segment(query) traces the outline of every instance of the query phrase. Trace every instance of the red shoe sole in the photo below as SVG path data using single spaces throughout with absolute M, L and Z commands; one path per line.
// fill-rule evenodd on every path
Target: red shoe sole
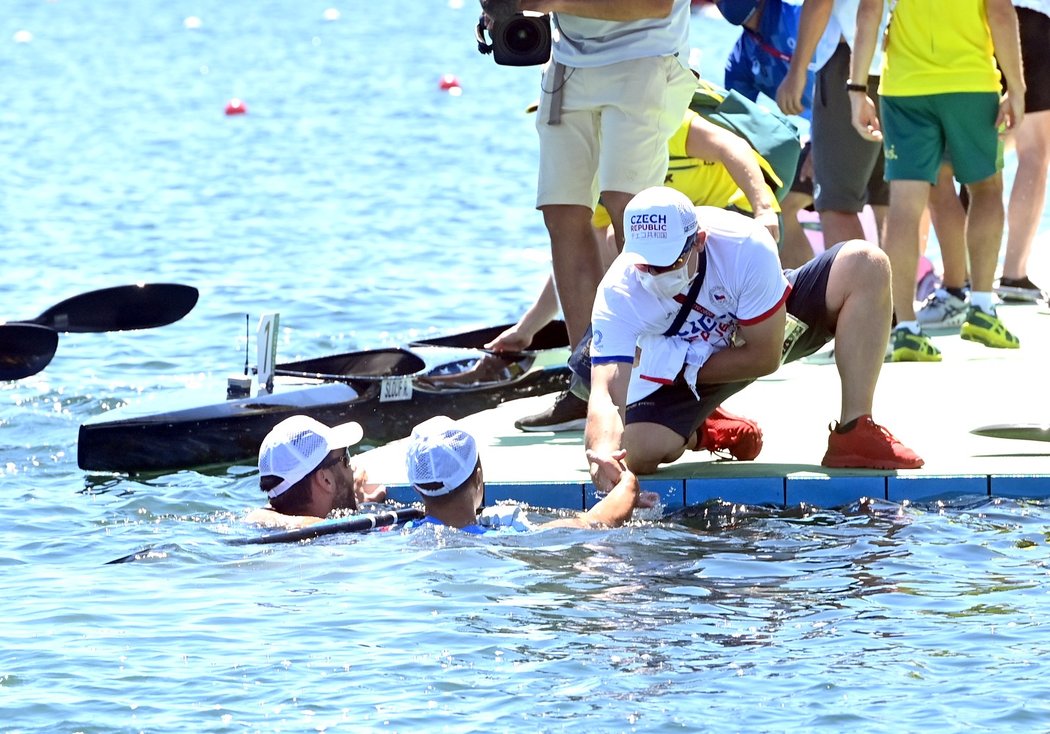
M 918 469 L 924 465 L 924 461 L 917 457 L 915 461 L 909 462 L 885 460 L 881 461 L 857 455 L 847 455 L 830 458 L 825 457 L 820 465 L 830 468 L 852 468 L 886 470 L 909 469 Z

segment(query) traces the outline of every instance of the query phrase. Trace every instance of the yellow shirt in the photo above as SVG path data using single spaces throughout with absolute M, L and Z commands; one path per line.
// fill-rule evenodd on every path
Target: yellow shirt
M 888 96 L 911 96 L 963 92 L 997 92 L 1001 91 L 1000 74 L 993 59 L 994 48 L 987 20 L 984 0 L 898 0 L 892 14 L 888 30 L 879 93 Z
M 692 120 L 699 114 L 692 110 L 687 110 L 683 122 L 668 142 L 669 164 L 665 185 L 675 189 L 686 195 L 694 204 L 724 208 L 732 206 L 748 213 L 752 212 L 752 207 L 746 196 L 721 162 L 709 161 L 689 157 L 686 153 L 686 140 Z M 612 221 L 605 207 L 598 203 L 592 219 L 593 227 L 606 228 Z M 775 211 L 780 211 L 779 205 L 770 191 Z M 755 152 L 756 159 L 761 166 L 765 161 Z

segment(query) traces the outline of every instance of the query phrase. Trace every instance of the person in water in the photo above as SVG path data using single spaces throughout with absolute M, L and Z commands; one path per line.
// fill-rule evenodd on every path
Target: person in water
M 349 448 L 358 443 L 364 433 L 356 421 L 329 427 L 305 415 L 295 415 L 277 424 L 264 439 L 259 452 L 260 489 L 267 493 L 269 504 L 248 514 L 245 521 L 274 527 L 297 528 L 318 522 L 338 511 L 356 512 L 361 503 L 383 501 L 386 496 L 385 486 L 368 484 L 367 473 L 352 461 Z
M 479 534 L 501 529 L 519 532 L 557 527 L 591 528 L 620 526 L 632 517 L 634 507 L 653 507 L 659 499 L 655 493 L 640 492 L 637 477 L 624 466 L 618 483 L 593 508 L 574 517 L 558 519 L 535 526 L 528 522 L 519 506 L 503 505 L 483 509 L 485 486 L 481 459 L 475 438 L 447 416 L 437 416 L 421 423 L 413 429 L 406 454 L 406 466 L 409 481 L 424 503 L 426 515 L 422 520 L 410 522 L 409 527 L 429 525 L 448 526 L 468 533 Z

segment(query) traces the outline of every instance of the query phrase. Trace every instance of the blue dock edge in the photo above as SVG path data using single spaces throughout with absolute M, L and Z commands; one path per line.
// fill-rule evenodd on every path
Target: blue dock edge
M 640 480 L 641 489 L 660 494 L 665 509 L 669 511 L 714 500 L 751 505 L 770 505 L 785 508 L 803 504 L 825 508 L 845 506 L 864 498 L 896 502 L 933 502 L 960 497 L 994 497 L 1037 500 L 1050 498 L 1050 475 L 935 475 L 909 476 L 873 474 L 861 476 L 835 476 L 815 475 L 778 477 L 716 478 L 653 478 Z M 570 482 L 486 482 L 486 504 L 517 502 L 532 506 L 559 509 L 584 510 L 596 503 L 594 488 L 590 483 Z M 393 501 L 410 504 L 420 499 L 410 485 L 388 485 L 388 498 Z

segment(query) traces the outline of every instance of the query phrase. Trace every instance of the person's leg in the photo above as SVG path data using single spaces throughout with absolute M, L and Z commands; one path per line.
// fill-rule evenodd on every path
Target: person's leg
M 981 181 L 967 184 L 970 197 L 970 202 L 966 220 L 966 244 L 970 259 L 972 292 L 991 292 L 994 280 L 1002 238 L 1005 214 L 1003 204 L 1003 185 L 1001 173 L 997 173 Z
M 591 210 L 585 207 L 568 205 L 549 205 L 541 208 L 551 243 L 552 264 L 556 289 L 564 317 L 571 344 L 576 344 L 583 336 L 590 323 L 590 316 L 597 287 L 603 274 L 601 253 L 590 223 Z
M 1028 277 L 1027 266 L 1033 240 L 1043 213 L 1050 162 L 1050 109 L 1037 112 L 1026 113 L 1015 139 L 1016 143 L 1017 167 L 1008 205 L 1008 235 L 1002 277 L 1012 280 L 1020 280 Z
M 836 336 L 835 359 L 841 382 L 841 399 L 840 422 L 845 423 L 872 412 L 873 396 L 885 354 L 892 313 L 890 260 L 885 253 L 863 240 L 854 240 L 844 243 L 829 272 L 825 302 Z
M 1008 206 L 1008 236 L 1003 268 L 1003 280 L 1000 284 L 1000 295 L 1010 299 L 1012 287 L 1025 300 L 1041 297 L 1040 290 L 1028 279 L 1027 264 L 1034 236 L 1041 218 L 1046 191 L 1048 168 L 1050 164 L 1050 85 L 1046 81 L 1050 70 L 1050 14 L 1026 7 L 1017 7 L 1017 14 L 1026 85 L 1024 118 L 1015 136 L 1017 161 L 1017 168 Z
M 799 212 L 812 202 L 812 197 L 806 194 L 790 191 L 781 204 L 782 212 L 782 241 L 780 249 L 780 258 L 784 268 L 796 268 L 813 258 L 814 251 L 798 217 Z
M 893 308 L 899 321 L 915 321 L 914 303 L 915 283 L 919 251 L 919 228 L 930 190 L 930 185 L 927 181 L 905 180 L 895 180 L 890 182 L 890 205 L 887 217 L 883 248 L 888 256 L 892 267 L 892 286 Z
M 940 248 L 942 263 L 942 280 L 945 287 L 963 289 L 968 280 L 968 274 L 966 244 L 966 211 L 962 205 L 955 187 L 952 166 L 948 163 L 944 163 L 939 170 L 937 183 L 931 190 L 929 203 L 930 215 Z
M 717 438 L 722 445 L 706 445 L 700 433 L 711 433 L 702 429 L 711 418 L 718 414 L 720 404 L 751 382 L 745 381 L 718 385 L 703 385 L 700 390 L 701 398 L 698 402 L 689 387 L 681 382 L 662 387 L 650 395 L 627 406 L 624 439 L 628 466 L 637 474 L 652 474 L 663 464 L 675 461 L 687 450 L 724 450 L 736 456 L 738 444 L 747 451 L 746 459 L 754 459 L 762 448 L 762 432 L 753 421 L 726 414 L 721 425 L 716 427 Z
M 922 466 L 922 459 L 872 419 L 873 395 L 883 359 L 890 318 L 890 272 L 888 256 L 873 244 L 863 240 L 852 240 L 835 246 L 802 268 L 786 274 L 793 285 L 787 304 L 789 313 L 809 326 L 788 353 L 787 361 L 804 357 L 834 335 L 836 362 L 841 382 L 840 420 L 830 426 L 828 449 L 822 461 L 823 466 L 887 469 L 908 469 Z

